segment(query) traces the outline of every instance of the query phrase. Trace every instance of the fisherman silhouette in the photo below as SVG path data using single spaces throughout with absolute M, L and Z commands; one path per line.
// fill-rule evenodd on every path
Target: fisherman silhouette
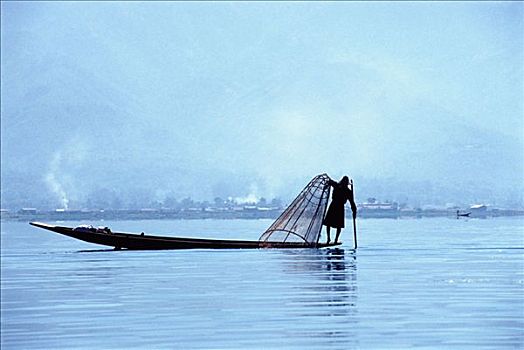
M 327 239 L 327 243 L 330 244 L 330 230 L 332 226 L 337 229 L 335 240 L 337 244 L 342 228 L 345 228 L 345 215 L 344 206 L 347 200 L 350 203 L 353 214 L 353 218 L 356 218 L 357 210 L 356 203 L 355 205 L 353 190 L 348 187 L 349 183 L 349 178 L 345 175 L 339 182 L 329 179 L 329 185 L 333 187 L 332 200 L 330 204 L 325 218 L 322 224 L 326 226 Z

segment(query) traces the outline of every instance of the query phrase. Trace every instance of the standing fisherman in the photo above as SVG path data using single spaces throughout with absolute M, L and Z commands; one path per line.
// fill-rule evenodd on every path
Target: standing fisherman
M 348 187 L 349 183 L 349 178 L 345 175 L 338 183 L 329 178 L 329 185 L 333 187 L 332 199 L 323 223 L 326 227 L 327 237 L 327 243 L 330 244 L 330 231 L 331 227 L 335 227 L 337 229 L 335 243 L 338 243 L 339 236 L 342 230 L 345 226 L 345 216 L 344 205 L 349 199 L 353 215 L 353 220 L 355 220 L 357 212 L 357 208 L 354 199 L 353 189 Z

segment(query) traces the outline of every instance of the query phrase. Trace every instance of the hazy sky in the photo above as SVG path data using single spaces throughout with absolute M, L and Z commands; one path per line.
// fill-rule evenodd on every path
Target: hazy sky
M 54 194 L 58 200 L 64 196 L 81 198 L 96 188 L 143 188 L 155 191 L 160 197 L 171 191 L 180 197 L 211 198 L 215 196 L 279 195 L 297 192 L 313 176 L 324 171 L 337 178 L 347 174 L 358 179 L 396 179 L 410 181 L 442 181 L 522 189 L 524 133 L 523 114 L 524 8 L 522 2 L 416 2 L 278 3 L 172 2 L 168 3 L 2 2 L 2 192 L 11 187 L 27 188 L 25 196 L 40 190 Z

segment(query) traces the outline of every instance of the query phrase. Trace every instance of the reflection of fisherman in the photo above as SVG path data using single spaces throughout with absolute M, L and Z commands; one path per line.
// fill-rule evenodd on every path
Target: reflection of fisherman
M 327 239 L 327 243 L 330 244 L 330 231 L 331 227 L 337 228 L 335 243 L 338 243 L 339 236 L 342 230 L 345 226 L 344 222 L 345 218 L 344 205 L 349 200 L 353 214 L 353 218 L 356 218 L 357 208 L 354 199 L 353 190 L 348 187 L 349 183 L 348 177 L 344 176 L 338 183 L 329 178 L 329 185 L 333 187 L 332 200 L 323 223 L 326 227 Z

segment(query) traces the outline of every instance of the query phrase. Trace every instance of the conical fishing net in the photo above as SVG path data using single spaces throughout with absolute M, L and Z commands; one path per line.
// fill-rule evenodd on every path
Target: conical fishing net
M 315 246 L 319 241 L 323 220 L 330 194 L 329 177 L 325 174 L 314 177 L 309 183 L 279 217 L 260 237 L 258 241 L 271 243 L 276 242 L 282 243 L 289 242 L 295 243 L 302 242 L 309 246 Z

